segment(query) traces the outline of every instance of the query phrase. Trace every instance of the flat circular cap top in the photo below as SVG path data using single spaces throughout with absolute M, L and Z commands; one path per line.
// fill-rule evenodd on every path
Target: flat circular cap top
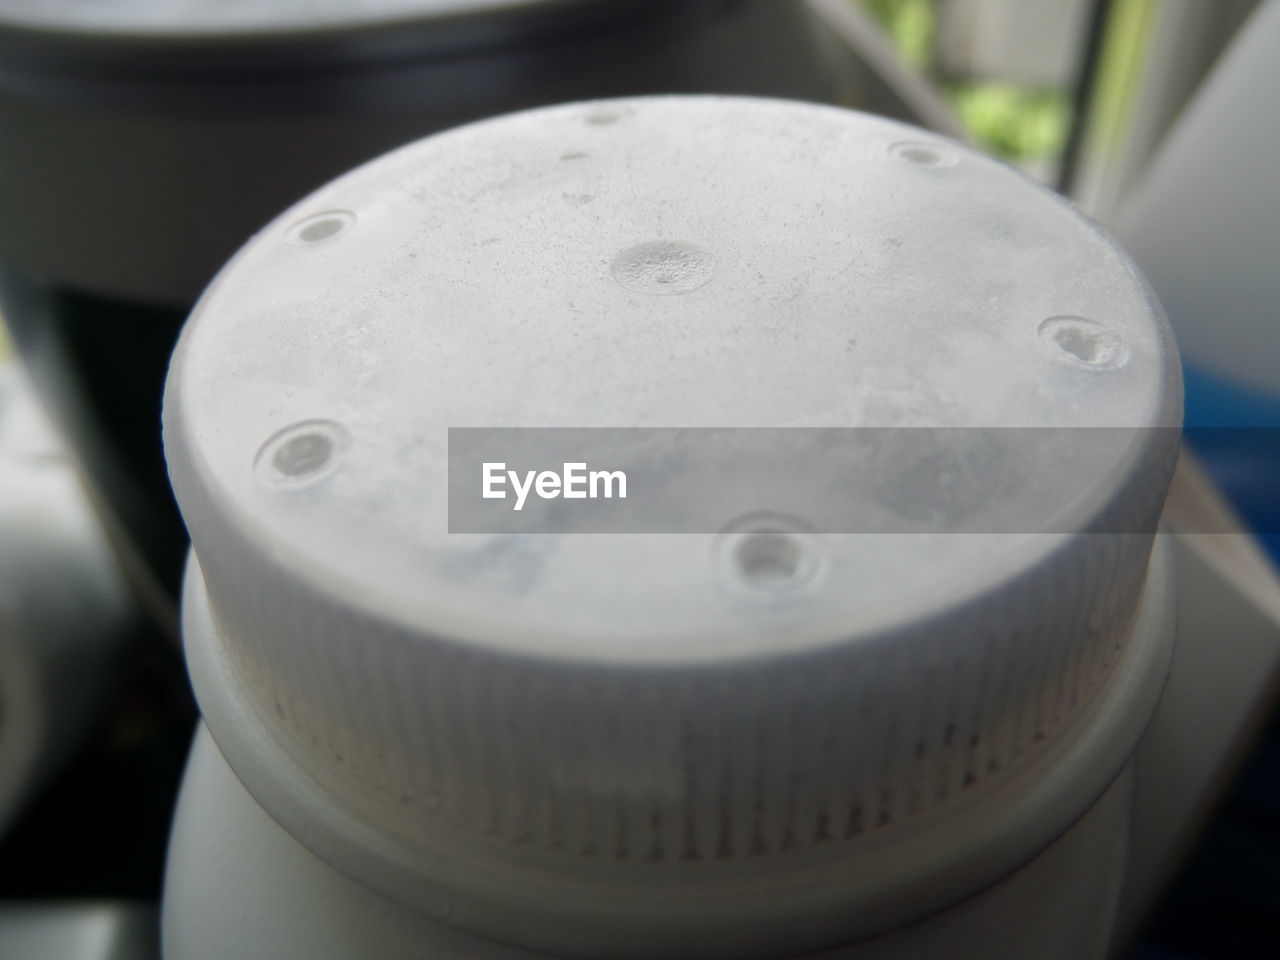
M 516 12 L 535 7 L 553 7 L 583 0 L 0 0 L 0 24 L 40 30 L 108 35 L 195 36 L 206 34 L 262 34 L 373 26 L 407 19 Z
M 185 335 L 168 398 L 169 447 L 194 467 L 178 488 L 188 514 L 209 509 L 336 597 L 489 644 L 571 656 L 666 661 L 774 651 L 783 625 L 789 647 L 876 630 L 990 589 L 1054 545 L 1029 533 L 1078 529 L 1129 480 L 1130 444 L 1086 443 L 1100 458 L 1065 485 L 1051 476 L 1008 477 L 1009 461 L 980 462 L 985 435 L 956 468 L 978 508 L 1002 508 L 1011 497 L 1027 498 L 1034 526 L 995 523 L 988 536 L 844 537 L 813 544 L 825 573 L 800 598 L 762 604 L 725 585 L 724 559 L 709 536 L 448 536 L 448 429 L 462 427 L 937 427 L 1004 437 L 998 428 L 1151 427 L 1172 418 L 1170 349 L 1141 282 L 1107 239 L 1054 196 L 995 162 L 889 122 L 830 109 L 773 102 L 661 99 L 535 111 L 429 139 L 368 165 L 318 192 L 261 232 L 205 294 Z M 900 467 L 879 460 L 866 488 L 841 491 L 884 519 L 873 531 L 899 533 L 934 508 L 925 481 L 940 467 L 905 459 Z M 694 533 L 711 533 L 781 504 L 735 498 L 751 478 L 727 478 Z M 311 442 L 326 448 L 324 465 L 282 463 Z M 798 524 L 828 532 L 825 524 L 800 514 Z
M 949 819 L 985 793 L 1044 784 L 1044 766 L 1094 707 L 1127 646 L 1176 449 L 1180 395 L 1176 357 L 1158 308 L 1124 254 L 1064 201 L 998 163 L 920 130 L 848 111 L 777 101 L 700 97 L 608 101 L 527 112 L 459 129 L 400 149 L 320 189 L 261 231 L 222 272 L 194 311 L 174 360 L 165 403 L 166 450 L 207 593 L 210 634 L 272 736 L 357 820 L 391 837 L 380 869 L 362 874 L 358 854 L 324 851 L 359 875 L 386 877 L 390 859 L 409 858 L 390 894 L 433 902 L 455 922 L 541 946 L 592 951 L 620 942 L 689 957 L 708 928 L 760 923 L 781 947 L 853 914 L 841 900 L 857 882 L 884 901 L 933 872 L 944 848 L 978 842 L 980 831 Z M 627 503 L 642 509 L 629 532 L 587 532 L 583 519 L 620 504 L 532 498 L 526 528 L 485 527 L 464 510 L 501 507 L 483 518 L 512 521 L 512 500 L 481 500 L 479 463 L 449 480 L 475 434 L 458 428 L 559 428 L 560 433 L 498 435 L 487 462 L 533 463 L 540 449 L 605 470 L 634 466 Z M 1058 813 L 1033 819 L 1047 843 L 1115 773 L 1115 752 L 1097 751 L 1090 777 L 1053 794 Z M 269 769 L 235 746 L 197 669 L 210 727 L 247 783 L 287 826 Z M 933 865 L 876 857 L 881 835 L 902 828 Z M 755 464 L 717 477 L 715 464 Z M 1015 866 L 986 855 L 984 871 Z

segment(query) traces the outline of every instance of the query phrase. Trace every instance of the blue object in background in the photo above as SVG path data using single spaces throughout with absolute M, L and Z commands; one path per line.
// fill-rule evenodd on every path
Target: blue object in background
M 1280 956 L 1280 763 L 1280 713 L 1273 712 L 1189 860 L 1127 960 L 1261 960 Z M 1271 395 L 1245 387 L 1191 365 L 1184 369 L 1186 393 L 1186 441 L 1276 562 L 1280 563 L 1280 392 Z
M 1184 370 L 1186 396 L 1185 435 L 1187 445 L 1199 456 L 1210 475 L 1258 537 L 1275 561 L 1280 564 L 1280 368 L 1277 372 L 1277 393 L 1270 395 L 1208 372 L 1189 364 Z

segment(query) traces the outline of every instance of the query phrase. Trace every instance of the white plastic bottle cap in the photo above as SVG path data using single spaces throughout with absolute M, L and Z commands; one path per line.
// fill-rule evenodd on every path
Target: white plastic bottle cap
M 224 270 L 193 313 L 174 360 L 165 406 L 166 443 L 173 481 L 194 542 L 186 625 L 194 683 L 212 733 L 243 783 L 281 824 L 340 870 L 454 925 L 534 949 L 585 956 L 777 956 L 873 932 L 956 901 L 1028 860 L 1085 810 L 1122 766 L 1156 700 L 1168 654 L 1160 585 L 1144 592 L 1153 535 L 1176 452 L 1180 392 L 1176 357 L 1159 311 L 1123 253 L 1060 199 L 999 164 L 927 133 L 881 119 L 793 102 L 661 97 L 574 105 L 504 117 L 415 143 L 321 189 L 265 228 Z M 895 446 L 841 496 L 901 518 L 899 528 L 835 535 L 798 506 L 742 502 L 752 478 L 727 482 L 707 531 L 663 534 L 447 534 L 449 427 L 944 428 L 992 438 L 992 454 L 937 461 Z M 930 528 L 938 498 L 959 489 L 974 512 L 1032 504 L 1034 522 L 975 533 Z M 1053 443 L 1010 454 L 1008 430 L 1030 437 L 1098 435 L 1065 460 Z

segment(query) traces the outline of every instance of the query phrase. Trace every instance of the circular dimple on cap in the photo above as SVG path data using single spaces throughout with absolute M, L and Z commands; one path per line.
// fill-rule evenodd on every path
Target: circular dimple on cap
M 692 243 L 676 241 L 651 241 L 625 249 L 615 259 L 612 266 L 612 275 L 621 286 L 634 292 L 653 295 L 676 295 L 690 292 L 704 286 L 714 275 L 714 261 L 710 254 Z
M 957 161 L 957 156 L 941 145 L 920 141 L 900 141 L 891 145 L 889 149 L 892 155 L 917 166 L 939 168 L 953 166 Z
M 730 586 L 737 591 L 759 598 L 780 598 L 815 584 L 825 566 L 823 552 L 817 538 L 803 521 L 791 516 L 762 512 L 741 517 L 729 524 L 717 540 L 715 553 Z
M 356 219 L 356 215 L 348 210 L 331 210 L 312 215 L 292 224 L 286 235 L 287 242 L 300 245 L 308 245 L 332 239 L 347 229 Z
M 599 127 L 612 126 L 630 115 L 630 111 L 624 108 L 616 107 L 598 107 L 590 110 L 582 117 L 587 125 Z
M 1080 366 L 1095 369 L 1113 369 L 1121 366 L 1128 360 L 1128 351 L 1121 337 L 1102 323 L 1078 316 L 1055 316 L 1044 321 L 1039 328 L 1039 334 L 1045 342 L 1054 348 L 1059 358 Z
M 316 482 L 331 472 L 345 443 L 346 433 L 339 424 L 326 420 L 311 420 L 298 423 L 278 432 L 263 445 L 255 459 L 255 469 L 260 479 L 273 486 L 296 487 Z

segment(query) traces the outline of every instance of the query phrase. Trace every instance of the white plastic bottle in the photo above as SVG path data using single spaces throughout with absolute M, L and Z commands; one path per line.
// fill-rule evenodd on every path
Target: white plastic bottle
M 166 958 L 858 958 L 1100 958 L 1106 953 L 1123 875 L 1132 796 L 1127 763 L 1159 699 L 1173 646 L 1171 564 L 1154 535 L 1176 454 L 1181 395 L 1177 359 L 1158 307 L 1123 252 L 1060 199 L 999 164 L 921 130 L 846 111 L 778 101 L 693 97 L 595 102 L 512 115 L 414 143 L 320 189 L 257 234 L 212 284 L 188 324 L 172 365 L 164 417 L 171 476 L 195 545 L 184 597 L 187 658 L 204 717 L 175 824 L 165 903 Z M 684 524 L 638 532 L 574 533 L 580 504 L 536 499 L 527 532 L 472 532 L 449 478 L 465 428 L 560 428 L 584 446 L 636 427 L 689 436 L 631 475 L 633 506 L 680 507 Z M 709 435 L 782 444 L 760 471 L 689 492 Z M 790 503 L 764 467 L 828 469 L 831 437 L 854 442 L 853 473 Z M 831 528 L 831 506 L 868 526 Z

